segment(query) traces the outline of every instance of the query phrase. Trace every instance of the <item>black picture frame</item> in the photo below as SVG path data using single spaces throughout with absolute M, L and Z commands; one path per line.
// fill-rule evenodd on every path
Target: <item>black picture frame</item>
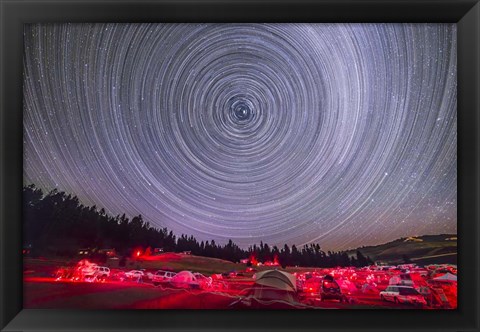
M 142 0 L 138 1 L 46 0 L 0 0 L 1 19 L 1 111 L 0 182 L 1 186 L 0 295 L 0 325 L 3 331 L 43 330 L 48 331 L 77 330 L 153 330 L 166 331 L 193 330 L 268 331 L 272 330 L 311 331 L 405 331 L 410 330 L 433 331 L 479 331 L 479 211 L 479 186 L 480 36 L 480 5 L 478 0 L 316 0 L 260 0 L 256 1 L 224 0 Z M 23 24 L 49 22 L 313 22 L 419 22 L 457 23 L 458 41 L 458 258 L 459 271 L 458 310 L 371 310 L 263 311 L 128 310 L 124 311 L 46 310 L 22 309 L 22 235 L 21 197 L 23 180 L 22 153 L 23 149 L 22 90 Z

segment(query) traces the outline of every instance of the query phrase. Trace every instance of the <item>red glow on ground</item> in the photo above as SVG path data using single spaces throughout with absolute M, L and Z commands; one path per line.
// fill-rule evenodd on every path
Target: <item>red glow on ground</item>
M 110 266 L 110 276 L 99 278 L 83 278 L 87 274 L 84 270 L 96 265 L 85 259 L 78 262 L 72 261 L 66 262 L 50 260 L 50 264 L 45 264 L 45 259 L 24 258 L 24 308 L 117 309 L 131 309 L 135 308 L 156 309 L 233 309 L 228 306 L 239 297 L 246 295 L 245 290 L 253 287 L 255 280 L 253 276 L 257 269 L 261 272 L 266 268 L 254 268 L 245 266 L 245 271 L 238 270 L 243 273 L 223 275 L 219 273 L 210 276 L 213 283 L 185 290 L 174 283 L 166 282 L 154 283 L 151 275 L 157 269 L 168 270 L 168 262 L 192 258 L 180 253 L 165 253 L 148 256 L 142 255 L 142 250 L 137 248 L 131 252 L 131 260 L 137 260 L 138 270 L 145 261 L 162 261 L 158 264 L 147 264 L 144 278 L 132 278 L 124 275 L 131 267 L 117 268 Z M 383 301 L 380 297 L 380 292 L 386 289 L 394 278 L 404 277 L 406 274 L 396 269 L 381 270 L 376 268 L 337 268 L 303 270 L 299 269 L 292 273 L 296 276 L 298 295 L 302 303 L 317 308 L 330 308 L 349 309 L 360 306 L 375 309 L 387 308 L 410 309 L 418 309 L 412 305 L 390 301 Z M 444 271 L 425 277 L 428 268 L 418 269 L 408 274 L 415 287 L 430 289 L 435 293 L 436 302 L 447 300 L 451 304 L 447 307 L 425 305 L 422 309 L 455 309 L 457 305 L 457 283 L 449 281 L 435 281 L 431 278 L 443 275 Z M 342 301 L 319 297 L 320 285 L 324 282 L 340 288 L 345 297 Z M 333 280 L 322 280 L 326 274 L 333 276 Z M 139 251 L 141 260 L 135 259 Z M 154 265 L 155 269 L 148 266 Z

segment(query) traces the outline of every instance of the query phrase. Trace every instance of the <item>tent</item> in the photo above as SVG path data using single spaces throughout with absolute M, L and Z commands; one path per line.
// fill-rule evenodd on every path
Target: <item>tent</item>
M 200 287 L 199 283 L 197 279 L 193 273 L 189 271 L 181 271 L 171 278 L 170 282 L 173 286 L 183 288 L 198 288 Z
M 351 294 L 355 293 L 357 292 L 357 288 L 354 283 L 345 278 L 341 278 L 343 279 L 337 279 L 335 280 L 340 287 L 342 292 L 342 293 Z
M 447 282 L 457 282 L 457 276 L 453 274 L 449 273 L 447 273 L 443 275 L 435 278 L 433 279 L 434 281 Z
M 268 271 L 259 272 L 255 274 L 255 286 L 265 286 L 270 287 L 281 290 L 294 292 L 297 290 L 296 285 L 296 280 L 295 276 L 287 272 L 276 270 L 266 270 Z
M 255 284 L 247 291 L 247 296 L 232 303 L 231 306 L 235 308 L 242 309 L 264 308 L 269 309 L 291 309 L 302 305 L 297 301 L 296 286 L 296 278 L 291 274 L 283 271 L 273 270 L 266 271 L 260 272 L 255 275 Z

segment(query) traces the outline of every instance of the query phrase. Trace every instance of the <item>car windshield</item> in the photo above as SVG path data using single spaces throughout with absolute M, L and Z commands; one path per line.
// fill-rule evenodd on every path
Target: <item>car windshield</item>
M 400 295 L 417 295 L 419 294 L 415 289 L 411 288 L 401 288 L 399 289 Z

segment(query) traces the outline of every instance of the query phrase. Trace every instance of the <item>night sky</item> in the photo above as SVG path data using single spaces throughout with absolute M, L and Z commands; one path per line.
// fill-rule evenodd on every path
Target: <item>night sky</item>
M 457 232 L 457 196 L 456 29 L 455 24 L 59 24 L 26 26 L 24 71 L 24 184 L 33 184 L 47 192 L 54 188 L 78 196 L 82 203 L 103 208 L 113 216 L 125 213 L 130 217 L 140 214 L 154 226 L 170 228 L 177 235 L 186 234 L 224 244 L 229 238 L 242 247 L 263 241 L 271 245 L 319 243 L 323 249 L 337 250 L 387 242 L 405 236 Z

